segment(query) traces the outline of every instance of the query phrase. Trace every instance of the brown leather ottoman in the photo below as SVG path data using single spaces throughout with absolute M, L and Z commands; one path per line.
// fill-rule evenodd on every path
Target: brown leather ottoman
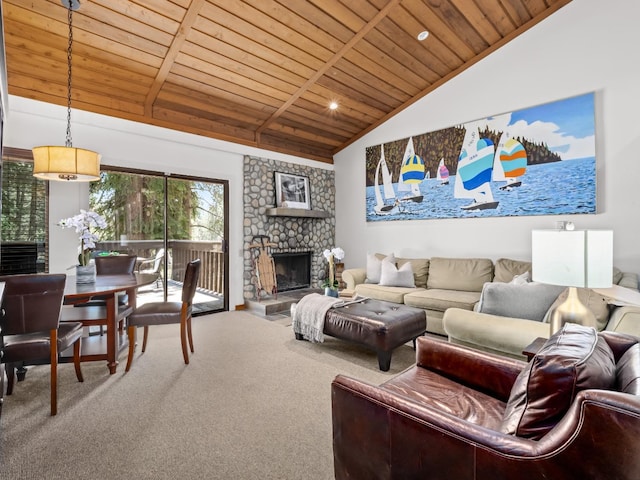
M 422 335 L 426 332 L 426 310 L 388 302 L 368 299 L 361 302 L 355 303 L 342 307 L 329 309 L 325 317 L 323 333 L 339 339 L 350 341 L 369 347 L 377 352 L 379 367 L 381 371 L 388 371 L 390 367 L 392 350 L 412 339 L 415 347 L 415 338 Z M 296 333 L 296 339 L 302 340 L 302 335 Z

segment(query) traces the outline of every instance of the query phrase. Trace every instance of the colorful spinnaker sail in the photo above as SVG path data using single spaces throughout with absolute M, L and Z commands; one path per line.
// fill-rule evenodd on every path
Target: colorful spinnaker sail
M 445 185 L 449 183 L 449 171 L 445 164 L 444 163 L 444 158 L 442 158 L 439 163 L 437 170 L 437 178 L 440 182 L 441 185 Z
M 410 137 L 406 147 L 400 171 L 398 182 L 398 191 L 411 191 L 411 194 L 401 199 L 404 200 L 411 200 L 417 202 L 422 201 L 423 197 L 420 191 L 419 185 L 425 179 L 425 166 L 424 161 L 420 156 L 416 155 L 412 138 Z
M 521 185 L 521 177 L 526 173 L 527 161 L 527 154 L 525 149 L 520 142 L 510 137 L 508 132 L 504 132 L 501 136 L 495 154 L 493 168 L 493 181 L 506 181 L 506 184 L 499 188 L 503 189 L 507 189 Z

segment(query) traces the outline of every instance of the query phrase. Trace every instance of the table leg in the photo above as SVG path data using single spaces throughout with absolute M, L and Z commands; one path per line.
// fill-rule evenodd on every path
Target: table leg
M 116 373 L 117 365 L 118 365 L 117 358 L 118 349 L 117 344 L 118 327 L 117 322 L 117 314 L 116 310 L 117 308 L 116 295 L 112 294 L 106 298 L 107 324 L 106 332 L 107 342 L 107 367 L 109 368 L 110 374 Z

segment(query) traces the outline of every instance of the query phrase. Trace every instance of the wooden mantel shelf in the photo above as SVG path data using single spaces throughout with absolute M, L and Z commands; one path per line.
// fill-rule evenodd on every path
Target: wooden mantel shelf
M 297 217 L 320 218 L 330 218 L 330 213 L 320 210 L 312 210 L 296 208 L 266 208 L 266 216 L 282 216 Z

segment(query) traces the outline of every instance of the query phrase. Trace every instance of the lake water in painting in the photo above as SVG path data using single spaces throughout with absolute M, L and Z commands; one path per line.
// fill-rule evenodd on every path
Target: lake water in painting
M 409 201 L 404 202 L 389 215 L 378 215 L 374 213 L 375 199 L 374 186 L 366 188 L 366 221 L 411 220 L 445 218 L 467 218 L 534 215 L 585 214 L 596 213 L 595 157 L 572 160 L 529 166 L 522 179 L 522 186 L 514 188 L 509 191 L 499 189 L 505 182 L 491 182 L 494 200 L 500 203 L 496 209 L 467 211 L 460 208 L 471 203 L 472 199 L 462 199 L 454 198 L 455 175 L 450 177 L 450 184 L 443 186 L 434 178 L 424 180 L 420 185 L 420 192 L 425 198 L 419 203 Z M 404 192 L 398 193 L 397 184 L 393 185 L 399 199 L 408 194 Z

